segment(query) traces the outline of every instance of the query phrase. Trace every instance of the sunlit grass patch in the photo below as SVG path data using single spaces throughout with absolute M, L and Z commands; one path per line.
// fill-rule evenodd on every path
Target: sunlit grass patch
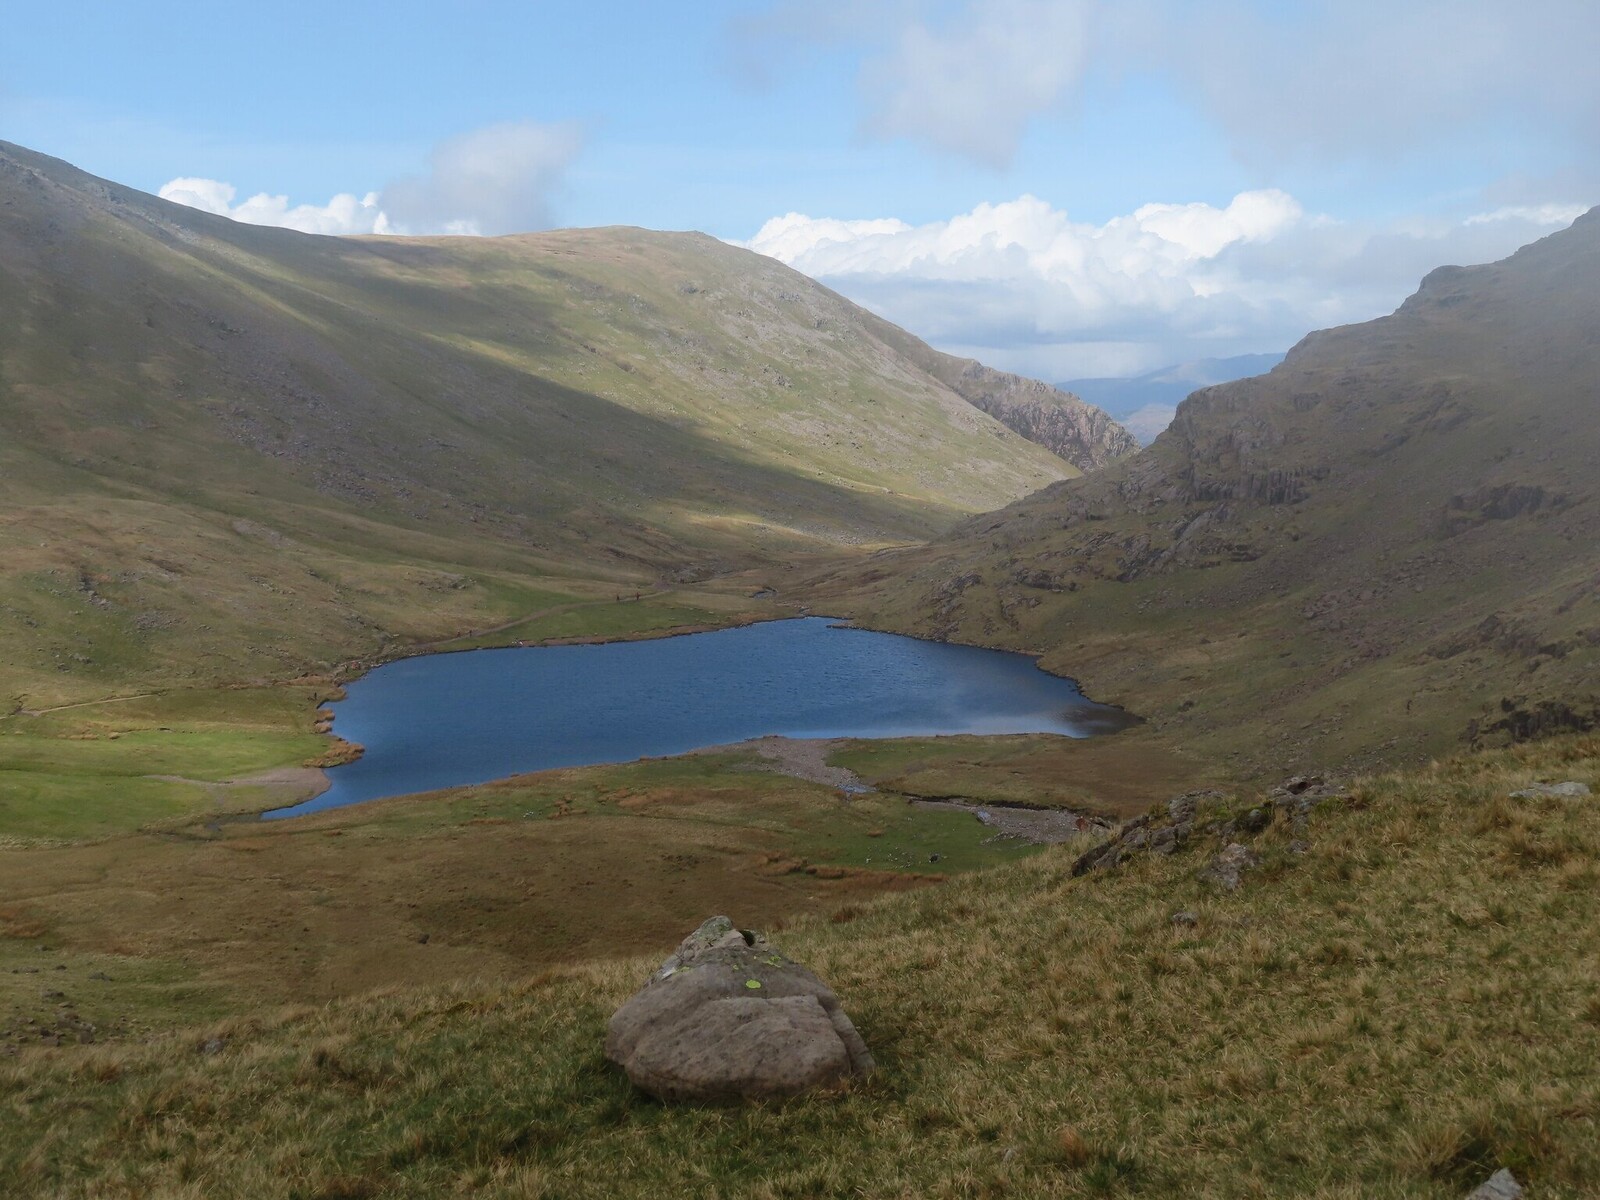
M 22 839 L 68 840 L 108 835 L 282 798 L 263 792 L 207 786 L 248 777 L 277 767 L 296 766 L 326 751 L 328 740 L 313 731 L 316 702 L 334 690 L 332 683 L 275 688 L 191 689 L 71 707 L 38 714 L 16 713 L 0 721 L 0 836 Z

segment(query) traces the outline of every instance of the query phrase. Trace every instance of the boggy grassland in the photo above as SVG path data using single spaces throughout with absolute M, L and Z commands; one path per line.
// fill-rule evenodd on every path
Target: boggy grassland
M 730 909 L 765 927 L 887 892 L 938 884 L 956 874 L 1015 861 L 1040 847 L 979 822 L 969 810 L 912 805 L 910 797 L 954 797 L 984 804 L 1032 803 L 1115 820 L 1190 782 L 1196 767 L 1135 734 L 1084 741 L 1045 735 L 832 743 L 820 750 L 878 790 L 859 795 L 791 776 L 749 745 L 614 766 L 548 771 L 487 784 L 341 808 L 288 821 L 258 822 L 253 810 L 281 800 L 293 782 L 209 786 L 220 800 L 199 798 L 203 811 L 149 820 L 140 829 L 67 837 L 0 850 L 0 1053 L 33 1054 L 60 1044 L 141 1036 L 190 1023 L 199 1015 L 250 1012 L 264 1002 L 321 1002 L 381 986 L 478 978 L 512 979 L 553 966 L 644 952 L 674 942 L 708 912 Z
M 1281 818 L 1252 839 L 1263 864 L 1232 894 L 1197 878 L 1215 840 L 1074 879 L 1070 846 L 876 900 L 835 894 L 777 929 L 782 945 L 833 981 L 878 1059 L 880 1072 L 846 1094 L 730 1109 L 667 1108 L 640 1095 L 600 1057 L 603 1024 L 663 949 L 499 979 L 383 988 L 323 1005 L 262 1006 L 140 1040 L 35 1052 L 0 1066 L 0 1187 L 18 1196 L 1000 1196 L 1164 1196 L 1459 1197 L 1498 1166 L 1509 1166 L 1541 1197 L 1588 1197 L 1600 1172 L 1600 802 L 1508 797 L 1531 780 L 1576 779 L 1600 788 L 1600 739 L 1589 735 L 1464 756 L 1412 772 L 1358 779 L 1295 831 Z M 1206 804 L 1225 815 L 1254 798 L 1226 793 Z M 461 813 L 504 792 L 456 799 Z M 49 987 L 72 971 L 29 976 Z

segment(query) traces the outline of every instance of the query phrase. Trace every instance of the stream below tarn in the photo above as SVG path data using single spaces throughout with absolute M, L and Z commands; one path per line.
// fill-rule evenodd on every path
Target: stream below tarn
M 479 783 L 520 773 L 665 756 L 772 735 L 794 738 L 878 738 L 967 734 L 1053 733 L 1079 737 L 1121 729 L 1131 720 L 1124 712 L 1088 701 L 1071 680 L 1048 674 L 1029 656 L 849 628 L 827 618 L 809 617 L 653 640 L 601 644 L 497 649 L 425 656 L 388 663 L 349 685 L 347 697 L 333 705 L 335 734 L 366 747 L 360 760 L 328 770 L 331 787 L 313 800 L 265 814 L 269 818 L 288 817 L 380 798 Z

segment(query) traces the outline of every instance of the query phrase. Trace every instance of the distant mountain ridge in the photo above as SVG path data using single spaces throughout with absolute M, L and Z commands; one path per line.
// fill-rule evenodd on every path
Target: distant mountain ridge
M 1147 444 L 1169 425 L 1178 404 L 1196 388 L 1230 382 L 1267 372 L 1283 360 L 1284 354 L 1250 354 L 1221 358 L 1206 358 L 1164 367 L 1133 377 L 1086 378 L 1058 383 L 1058 387 L 1084 397 L 1086 401 L 1102 408 L 1122 423 L 1143 444 Z
M 856 594 L 855 610 L 877 624 L 931 636 L 1044 651 L 1044 665 L 1080 677 L 1090 695 L 1129 706 L 1172 736 L 1265 773 L 1341 759 L 1369 761 L 1542 726 L 1599 722 L 1600 715 L 1600 326 L 1600 209 L 1497 264 L 1437 269 L 1391 317 L 1309 335 L 1269 374 L 1194 391 L 1156 443 L 1086 479 L 1057 484 L 917 550 L 874 563 L 879 582 Z

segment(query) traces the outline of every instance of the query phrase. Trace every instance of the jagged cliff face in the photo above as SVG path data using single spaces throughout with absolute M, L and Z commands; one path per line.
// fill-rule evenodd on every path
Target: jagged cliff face
M 1172 734 L 1276 765 L 1444 748 L 1469 728 L 1521 723 L 1542 705 L 1585 711 L 1600 671 L 1600 222 L 1600 212 L 1491 266 L 1440 269 L 1390 318 L 1310 335 L 1269 375 L 1196 391 L 1153 446 L 1090 477 L 1053 487 L 968 525 L 898 566 L 906 576 L 860 606 L 882 622 L 934 635 L 1045 650 L 1047 665 L 1082 677 L 1091 693 L 1146 713 Z
M 1097 470 L 1138 450 L 1138 441 L 1105 412 L 1050 384 L 990 368 L 974 360 L 955 360 L 962 364 L 958 372 L 940 371 L 939 376 L 958 394 L 1024 437 L 1048 449 L 1085 472 Z
M 877 336 L 971 404 L 1027 439 L 1047 449 L 1082 472 L 1096 471 L 1138 450 L 1138 441 L 1108 414 L 1071 393 L 1044 382 L 988 367 L 976 361 L 939 352 L 886 322 L 876 331 Z

